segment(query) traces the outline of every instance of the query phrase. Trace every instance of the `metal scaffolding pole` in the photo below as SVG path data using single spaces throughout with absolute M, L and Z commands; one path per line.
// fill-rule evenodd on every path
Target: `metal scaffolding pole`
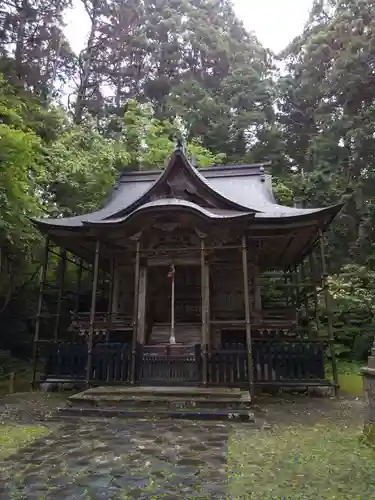
M 32 386 L 33 390 L 35 388 L 36 376 L 37 357 L 38 351 L 38 345 L 40 330 L 40 323 L 43 304 L 43 296 L 45 284 L 47 273 L 49 250 L 49 240 L 47 236 L 45 243 L 45 247 L 42 267 L 40 281 L 38 302 L 36 320 L 34 336 L 33 351 L 33 365 Z
M 60 252 L 59 273 L 58 280 L 58 295 L 57 302 L 56 315 L 54 329 L 54 339 L 56 343 L 58 339 L 60 323 L 61 309 L 64 291 L 65 277 L 67 258 L 67 253 L 65 249 L 61 249 Z
M 92 367 L 92 357 L 93 343 L 93 339 L 95 328 L 96 297 L 97 292 L 99 265 L 100 243 L 97 239 L 96 243 L 94 263 L 93 276 L 93 281 L 91 303 L 90 316 L 89 325 L 88 348 L 88 354 L 86 374 L 86 381 L 87 385 L 89 384 L 91 375 Z
M 331 296 L 329 291 L 328 284 L 327 280 L 328 276 L 325 253 L 323 235 L 320 230 L 320 245 L 322 268 L 322 275 L 323 289 L 325 298 L 325 302 L 327 317 L 327 322 L 329 339 L 329 343 L 332 365 L 332 370 L 334 381 L 335 390 L 335 394 L 337 397 L 339 386 L 337 368 L 336 358 L 334 348 L 334 337 L 332 323 Z
M 250 308 L 249 287 L 248 267 L 247 254 L 247 245 L 246 238 L 244 235 L 242 238 L 242 260 L 243 274 L 244 296 L 245 315 L 246 327 L 246 339 L 247 349 L 248 369 L 248 373 L 249 389 L 251 397 L 253 397 L 253 374 L 252 351 L 251 326 Z
M 140 239 L 136 243 L 136 250 L 135 271 L 134 294 L 134 301 L 133 324 L 133 328 L 132 351 L 130 367 L 130 381 L 133 385 L 135 383 L 136 371 L 137 342 L 138 328 L 138 311 L 139 293 L 140 271 Z

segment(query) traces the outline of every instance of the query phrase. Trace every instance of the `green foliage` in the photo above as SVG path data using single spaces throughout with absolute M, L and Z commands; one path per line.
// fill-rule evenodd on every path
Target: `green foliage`
M 79 127 L 75 126 L 66 129 L 59 137 L 45 149 L 45 163 L 48 174 L 48 185 L 46 185 L 46 192 L 49 197 L 48 201 L 50 205 L 55 204 L 55 212 L 67 215 L 92 212 L 99 207 L 114 181 L 118 170 L 121 165 L 126 165 L 129 157 L 124 146 L 112 139 L 106 139 L 91 126 L 86 124 Z
M 330 276 L 328 282 L 332 296 L 335 301 L 337 313 L 342 316 L 349 314 L 353 316 L 357 313 L 360 318 L 371 319 L 375 313 L 375 272 L 370 270 L 365 266 L 359 266 L 355 264 L 343 266 L 341 274 Z
M 273 192 L 279 204 L 286 206 L 293 206 L 294 200 L 294 195 L 292 189 L 291 189 L 281 180 L 277 178 L 273 178 Z
M 354 264 L 344 266 L 341 273 L 337 275 L 333 275 L 328 278 L 328 283 L 332 297 L 334 301 L 334 318 L 333 325 L 336 331 L 336 339 L 340 342 L 336 349 L 337 354 L 342 355 L 349 351 L 354 359 L 362 360 L 366 359 L 373 340 L 375 323 L 375 283 L 374 285 L 375 272 L 371 270 L 366 266 L 361 266 Z
M 40 185 L 44 178 L 42 151 L 42 143 L 36 132 L 28 127 L 28 112 L 25 112 L 25 101 L 14 94 L 13 90 L 0 75 L 0 115 L 2 123 L 0 125 L 0 245 L 8 244 L 24 252 L 36 236 L 29 221 L 28 217 L 40 213 Z

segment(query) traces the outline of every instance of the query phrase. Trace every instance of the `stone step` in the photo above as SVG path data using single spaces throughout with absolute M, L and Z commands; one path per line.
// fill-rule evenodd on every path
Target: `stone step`
M 58 417 L 64 417 L 103 418 L 143 419 L 144 420 L 161 419 L 159 420 L 168 419 L 203 420 L 236 421 L 255 423 L 255 417 L 253 412 L 245 409 L 240 409 L 232 411 L 228 409 L 206 408 L 182 409 L 178 410 L 164 409 L 152 409 L 148 411 L 137 409 L 92 408 L 65 407 L 58 409 Z
M 98 407 L 102 408 L 109 407 L 124 408 L 122 409 L 133 408 L 145 408 L 170 409 L 193 408 L 198 406 L 204 408 L 222 408 L 231 409 L 250 408 L 251 404 L 249 397 L 235 399 L 231 398 L 212 398 L 206 399 L 200 398 L 196 399 L 192 397 L 159 396 L 145 395 L 140 396 L 136 395 L 96 395 L 81 393 L 69 398 L 69 405 L 76 407 Z
M 221 399 L 235 401 L 243 401 L 250 402 L 250 397 L 249 392 L 245 390 L 237 388 L 217 388 L 168 386 L 100 386 L 91 388 L 81 393 L 72 396 L 71 399 L 82 397 L 83 393 L 87 396 L 115 396 L 120 398 L 131 397 L 148 397 L 183 398 L 193 400 L 214 400 L 216 401 Z

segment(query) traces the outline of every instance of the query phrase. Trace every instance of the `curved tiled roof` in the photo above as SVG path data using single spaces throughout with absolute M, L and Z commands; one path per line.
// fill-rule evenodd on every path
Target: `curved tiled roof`
M 88 221 L 88 223 L 93 225 L 102 224 L 115 224 L 124 222 L 140 212 L 152 211 L 155 209 L 161 209 L 188 210 L 201 216 L 208 219 L 235 219 L 241 217 L 254 217 L 254 212 L 245 212 L 217 209 L 208 209 L 186 200 L 171 198 L 156 200 L 143 204 L 123 217 L 115 218 L 108 218 L 104 220 Z
M 307 209 L 287 207 L 277 204 L 272 192 L 270 176 L 264 172 L 264 164 L 235 166 L 231 165 L 219 166 L 197 170 L 187 159 L 182 150 L 175 150 L 165 170 L 148 172 L 132 172 L 124 173 L 114 187 L 111 196 L 103 208 L 90 214 L 73 217 L 53 219 L 41 219 L 36 221 L 41 228 L 56 227 L 71 229 L 76 229 L 91 225 L 125 222 L 133 214 L 148 210 L 174 209 L 176 208 L 189 210 L 209 219 L 230 219 L 246 216 L 253 216 L 255 220 L 267 221 L 298 218 L 305 217 L 309 219 L 313 216 L 322 217 L 328 222 L 337 214 L 342 205 L 337 205 L 326 208 Z M 197 204 L 190 201 L 168 197 L 150 201 L 151 196 L 173 171 L 174 166 L 177 161 L 181 161 L 189 176 L 211 196 L 217 199 L 226 209 L 218 209 L 204 208 Z

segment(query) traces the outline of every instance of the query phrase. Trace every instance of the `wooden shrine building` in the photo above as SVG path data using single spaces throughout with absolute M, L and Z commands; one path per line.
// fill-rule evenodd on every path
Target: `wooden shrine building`
M 36 324 L 34 362 L 45 361 L 42 376 L 34 376 L 34 383 L 49 379 L 94 385 L 108 384 L 175 384 L 237 386 L 303 386 L 332 384 L 325 374 L 325 356 L 331 347 L 330 358 L 334 364 L 333 342 L 329 313 L 319 314 L 320 296 L 329 302 L 323 249 L 320 244 L 323 234 L 341 208 L 337 206 L 313 209 L 293 208 L 279 205 L 273 195 L 270 176 L 263 165 L 221 165 L 198 169 L 188 159 L 182 146 L 178 145 L 164 170 L 125 172 L 117 182 L 108 201 L 102 209 L 90 214 L 66 218 L 37 220 L 36 224 L 47 238 L 45 259 Z M 64 295 L 64 272 L 67 262 L 77 262 L 78 275 L 75 306 L 68 323 L 61 324 Z M 44 303 L 50 290 L 47 278 L 48 255 L 57 255 L 61 258 L 56 289 L 56 310 L 46 321 Z M 80 293 L 82 273 L 91 272 L 92 291 L 90 300 L 82 300 Z M 333 385 L 337 384 L 335 366 L 333 366 L 334 380 Z

